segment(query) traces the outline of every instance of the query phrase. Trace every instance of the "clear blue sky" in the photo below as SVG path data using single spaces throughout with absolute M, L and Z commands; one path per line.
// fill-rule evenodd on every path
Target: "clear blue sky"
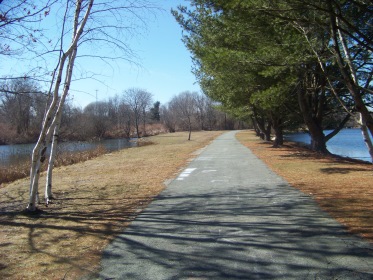
M 96 101 L 96 91 L 98 101 L 104 101 L 130 88 L 140 88 L 152 93 L 154 101 L 159 101 L 163 104 L 167 103 L 174 96 L 184 91 L 200 91 L 200 88 L 191 72 L 192 66 L 191 56 L 181 40 L 182 36 L 182 30 L 170 12 L 171 8 L 175 8 L 179 5 L 189 5 L 188 1 L 178 0 L 149 0 L 155 3 L 160 9 L 148 14 L 143 18 L 147 25 L 147 29 L 141 28 L 135 30 L 140 33 L 130 39 L 123 38 L 130 49 L 136 54 L 136 58 L 130 57 L 135 63 L 131 63 L 121 60 L 112 61 L 108 64 L 99 59 L 85 58 L 78 58 L 75 63 L 74 74 L 75 80 L 71 83 L 69 98 L 75 105 L 83 107 L 92 102 Z M 40 66 L 42 70 L 47 68 L 51 71 L 55 67 L 56 57 L 52 58 L 47 56 L 35 57 L 31 54 L 25 53 L 24 59 L 19 60 L 3 56 L 0 65 L 0 76 L 11 76 L 16 77 L 34 73 L 29 70 Z M 60 28 L 58 24 L 60 18 L 51 15 L 47 17 L 36 28 L 43 29 L 47 38 L 54 42 L 58 42 Z M 112 50 L 100 45 L 88 45 L 81 46 L 77 54 L 96 54 L 100 56 L 111 56 Z M 94 79 L 83 78 L 88 73 L 94 73 Z M 45 91 L 49 87 L 47 83 L 42 85 Z M 125 17 L 124 20 L 132 20 Z M 43 78 L 48 80 L 49 76 Z
M 82 69 L 89 69 L 96 73 L 100 72 L 102 75 L 98 76 L 94 79 L 77 81 L 72 84 L 70 96 L 75 104 L 83 107 L 89 103 L 96 101 L 96 89 L 98 94 L 98 100 L 106 100 L 110 97 L 120 93 L 129 88 L 139 88 L 144 89 L 153 94 L 154 101 L 159 101 L 163 104 L 167 103 L 173 96 L 185 91 L 201 91 L 191 71 L 192 63 L 191 56 L 181 40 L 182 32 L 178 24 L 170 12 L 170 8 L 175 8 L 181 4 L 185 5 L 188 1 L 174 0 L 158 0 L 158 5 L 165 11 L 158 11 L 155 16 L 149 16 L 148 21 L 148 29 L 134 39 L 130 43 L 130 48 L 136 53 L 139 59 L 134 60 L 142 66 L 139 66 L 121 61 L 111 65 L 100 64 L 96 61 L 92 64 L 86 61 L 78 61 L 78 67 Z

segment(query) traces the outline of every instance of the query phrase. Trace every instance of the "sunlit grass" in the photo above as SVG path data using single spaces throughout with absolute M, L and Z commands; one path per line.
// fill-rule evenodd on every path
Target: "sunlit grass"
M 55 161 L 55 167 L 69 165 L 88 160 L 104 154 L 107 152 L 104 146 L 101 145 L 93 149 L 85 151 L 75 152 L 64 152 L 57 154 Z M 0 187 L 2 184 L 12 182 L 16 180 L 28 177 L 30 173 L 30 161 L 22 161 L 17 164 L 13 164 L 9 166 L 5 167 L 0 167 Z M 42 166 L 42 170 L 45 171 L 47 167 L 46 161 Z
M 0 167 L 0 187 L 4 183 L 15 181 L 15 180 L 27 177 L 29 175 L 30 167 L 30 162 L 23 162 L 16 165 L 12 165 L 5 167 Z
M 175 177 L 179 170 L 193 157 L 193 153 L 206 145 L 221 132 L 192 132 L 192 141 L 187 141 L 188 133 L 177 133 L 160 135 L 147 139 L 153 143 L 100 156 L 91 160 L 57 168 L 54 173 L 53 191 L 56 198 L 48 208 L 42 205 L 38 206 L 42 212 L 34 216 L 24 215 L 22 210 L 27 206 L 28 190 L 28 180 L 24 179 L 11 183 L 0 189 L 0 279 L 77 279 L 98 269 L 102 250 L 116 235 L 122 232 L 124 228 L 164 187 L 165 180 Z M 42 173 L 40 188 L 42 194 L 44 177 Z
M 241 132 L 237 135 L 238 139 L 245 145 L 252 150 L 254 154 L 265 162 L 271 169 L 284 178 L 293 186 L 299 189 L 303 192 L 314 197 L 321 207 L 337 220 L 346 226 L 352 232 L 360 235 L 373 242 L 373 165 L 368 163 L 360 163 L 356 161 L 350 161 L 335 157 L 322 155 L 311 151 L 305 148 L 300 147 L 293 143 L 286 143 L 286 145 L 280 148 L 272 148 L 272 144 L 259 140 L 252 131 Z

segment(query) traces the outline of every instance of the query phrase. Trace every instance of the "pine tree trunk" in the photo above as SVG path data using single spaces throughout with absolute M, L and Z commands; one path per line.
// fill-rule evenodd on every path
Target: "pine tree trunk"
M 272 118 L 273 130 L 274 128 L 275 133 L 275 137 L 273 145 L 275 148 L 279 147 L 283 145 L 283 135 L 282 124 L 280 119 L 276 119 Z
M 259 129 L 256 121 L 254 117 L 251 117 L 253 125 L 253 127 L 257 137 L 260 137 L 260 129 Z
M 258 130 L 259 137 L 263 140 L 266 140 L 266 131 L 265 122 L 263 118 L 258 116 L 255 112 L 254 115 L 256 126 Z
M 270 122 L 269 123 L 268 121 L 267 126 L 264 132 L 265 134 L 265 141 L 271 141 L 271 128 L 272 126 Z
M 304 122 L 307 127 L 311 137 L 311 149 L 315 151 L 327 154 L 329 153 L 326 146 L 326 140 L 321 126 L 317 119 L 313 117 L 309 103 L 307 100 L 306 91 L 301 87 L 298 91 L 298 102 L 300 107 Z

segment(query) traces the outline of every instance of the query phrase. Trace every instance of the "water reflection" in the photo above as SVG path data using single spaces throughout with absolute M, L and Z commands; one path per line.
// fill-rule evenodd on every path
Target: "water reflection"
M 135 141 L 131 141 L 127 139 L 110 139 L 101 141 L 91 142 L 76 141 L 72 142 L 63 142 L 59 144 L 58 148 L 58 152 L 77 152 L 86 151 L 94 149 L 100 145 L 103 145 L 109 152 L 127 148 L 133 147 L 137 145 Z M 31 154 L 33 147 L 34 149 L 35 144 L 18 144 L 16 145 L 0 145 L 0 166 L 7 166 L 31 160 Z
M 364 142 L 362 136 L 360 129 L 343 129 L 335 136 L 327 142 L 327 147 L 330 152 L 337 155 L 368 161 L 370 162 L 371 160 L 367 147 Z M 308 144 L 310 144 L 311 140 L 310 135 L 306 133 L 293 133 L 285 136 L 286 140 Z M 332 131 L 329 130 L 325 130 L 325 136 Z

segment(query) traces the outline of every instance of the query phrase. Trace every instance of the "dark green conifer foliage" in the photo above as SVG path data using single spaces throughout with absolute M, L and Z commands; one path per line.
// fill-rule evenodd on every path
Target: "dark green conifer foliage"
M 287 0 L 274 1 L 264 0 L 249 1 L 227 0 L 193 0 L 191 4 L 192 9 L 181 7 L 172 13 L 185 31 L 183 41 L 194 57 L 194 72 L 205 94 L 221 103 L 226 108 L 251 115 L 259 134 L 269 140 L 270 126 L 275 132 L 276 140 L 275 145 L 282 145 L 282 132 L 283 128 L 305 125 L 311 134 L 313 149 L 327 153 L 326 143 L 335 133 L 325 136 L 323 132 L 325 117 L 333 115 L 338 115 L 338 119 L 343 124 L 353 110 L 351 100 L 348 96 L 348 83 L 343 81 L 343 74 L 338 67 L 335 58 L 336 50 L 332 48 L 330 19 L 337 16 L 352 33 L 346 36 L 351 39 L 355 33 L 355 41 L 359 41 L 360 49 L 368 50 L 371 45 L 372 31 L 367 29 L 367 23 L 371 23 L 371 7 L 364 1 L 321 1 Z M 351 50 L 356 61 L 369 61 L 372 52 L 354 50 L 351 44 Z M 366 70 L 359 76 L 368 81 L 371 77 L 371 64 L 361 64 L 360 68 Z M 330 6 L 339 7 L 334 9 L 332 14 Z M 342 127 L 336 123 L 337 131 Z M 363 18 L 359 20 L 355 14 Z

